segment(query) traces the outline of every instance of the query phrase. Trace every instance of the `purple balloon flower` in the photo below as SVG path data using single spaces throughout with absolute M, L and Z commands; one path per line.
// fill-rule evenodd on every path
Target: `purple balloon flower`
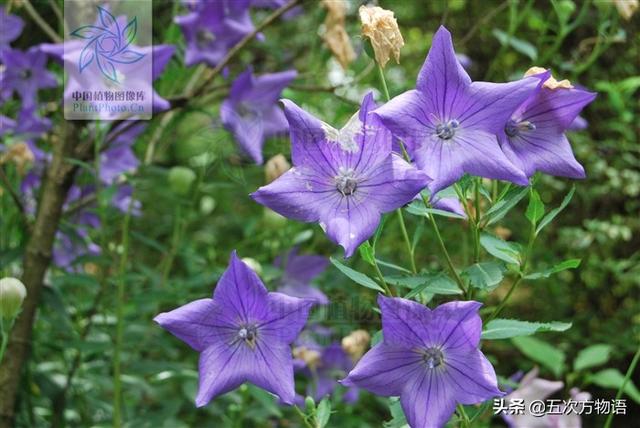
M 284 257 L 280 256 L 276 258 L 274 264 L 284 270 L 283 274 L 280 280 L 281 284 L 278 291 L 291 296 L 313 300 L 317 303 L 323 305 L 328 304 L 329 300 L 325 294 L 317 288 L 310 284 L 313 279 L 323 273 L 330 262 L 326 257 L 315 255 L 298 255 L 298 248 L 294 247 Z
M 344 351 L 339 343 L 334 343 L 323 348 L 319 365 L 315 373 L 316 379 L 314 391 L 313 385 L 309 385 L 307 391 L 307 395 L 312 395 L 315 400 L 320 400 L 326 396 L 331 396 L 338 385 L 338 380 L 344 377 L 353 368 L 354 364 L 353 360 Z M 348 403 L 354 403 L 358 400 L 359 394 L 359 389 L 355 386 L 348 387 L 343 397 L 344 401 Z
M 290 345 L 304 327 L 313 302 L 268 291 L 255 272 L 239 259 L 234 251 L 231 255 L 230 265 L 219 281 L 212 298 L 196 300 L 170 312 L 157 315 L 155 321 L 201 354 L 199 365 L 200 379 L 196 405 L 200 408 L 217 396 L 233 390 L 248 381 L 278 396 L 283 403 L 292 404 L 295 397 L 291 349 Z
M 55 76 L 46 69 L 47 55 L 37 47 L 32 47 L 28 51 L 24 51 L 13 49 L 6 49 L 2 51 L 1 58 L 4 67 L 0 76 L 1 98 L 4 99 L 10 98 L 12 91 L 19 95 L 22 102 L 22 107 L 26 109 L 36 106 L 37 100 L 37 93 L 40 89 L 56 87 L 58 83 Z
M 215 66 L 219 63 L 229 50 L 233 46 L 254 29 L 249 12 L 250 0 L 219 0 L 215 1 L 205 1 L 193 4 L 189 14 L 175 17 L 174 21 L 180 26 L 186 40 L 185 65 L 190 66 L 202 62 Z
M 220 112 L 222 122 L 227 130 L 232 133 L 242 149 L 259 165 L 263 163 L 262 149 L 265 138 L 288 131 L 288 124 L 283 112 L 277 102 L 283 90 L 296 76 L 297 72 L 292 70 L 255 77 L 250 68 L 244 72 L 233 82 L 229 96 L 222 104 Z
M 400 401 L 409 425 L 414 428 L 444 426 L 454 412 L 456 404 L 474 404 L 504 394 L 498 389 L 495 371 L 484 355 L 478 348 L 483 323 L 477 312 L 482 303 L 471 301 L 445 303 L 432 310 L 416 302 L 401 298 L 390 298 L 379 296 L 378 301 L 382 314 L 383 340 L 366 353 L 342 383 L 347 386 L 358 386 L 381 396 L 400 396 Z
M 373 234 L 380 221 L 380 215 L 400 207 L 411 201 L 427 184 L 429 178 L 392 151 L 392 136 L 370 112 L 376 107 L 371 92 L 364 99 L 360 109 L 341 130 L 337 130 L 306 112 L 289 100 L 284 100 L 286 116 L 289 122 L 292 145 L 292 160 L 294 167 L 268 185 L 258 189 L 252 196 L 258 202 L 286 217 L 305 222 L 318 222 L 330 239 L 345 248 L 345 257 L 350 257 L 361 243 Z
M 508 158 L 529 177 L 538 171 L 552 175 L 573 178 L 585 178 L 584 168 L 578 163 L 573 154 L 569 141 L 564 133 L 569 130 L 583 108 L 595 99 L 597 94 L 576 88 L 561 88 L 551 89 L 544 86 L 544 82 L 552 76 L 547 72 L 535 76 L 540 79 L 538 87 L 530 97 L 515 111 L 507 122 L 499 136 L 501 147 Z
M 3 27 L 0 33 L 0 52 L 1 52 L 10 45 L 9 44 L 19 37 L 24 27 L 24 21 L 18 16 L 6 13 L 4 6 L 0 6 L 0 21 Z
M 418 167 L 434 180 L 428 186 L 434 193 L 454 183 L 466 173 L 494 179 L 507 180 L 522 185 L 528 185 L 527 177 L 508 160 L 500 148 L 496 135 L 501 132 L 506 122 L 519 105 L 523 103 L 536 87 L 536 78 L 527 78 L 514 82 L 500 84 L 484 82 L 473 82 L 456 57 L 450 34 L 443 26 L 434 35 L 432 46 L 417 79 L 416 89 L 408 91 L 396 97 L 375 111 L 386 127 L 405 142 Z

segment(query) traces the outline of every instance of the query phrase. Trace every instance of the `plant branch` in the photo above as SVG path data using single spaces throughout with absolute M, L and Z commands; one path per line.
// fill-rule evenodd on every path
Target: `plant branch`
M 35 9 L 29 0 L 22 0 L 22 4 L 27 12 L 39 27 L 56 43 L 62 43 L 63 39 L 59 36 L 39 14 Z

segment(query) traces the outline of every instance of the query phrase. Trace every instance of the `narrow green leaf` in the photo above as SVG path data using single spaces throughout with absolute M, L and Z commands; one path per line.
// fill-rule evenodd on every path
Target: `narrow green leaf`
M 550 211 L 546 216 L 542 218 L 536 229 L 536 235 L 547 225 L 568 205 L 572 198 L 574 194 L 575 190 L 575 186 L 573 186 L 569 192 L 565 197 L 562 202 L 560 206 Z
M 519 201 L 523 199 L 528 192 L 528 187 L 513 187 L 505 194 L 503 198 L 498 200 L 489 210 L 487 210 L 482 219 L 486 224 L 487 226 L 495 223 L 504 217 L 512 208 L 516 206 Z
M 538 56 L 538 53 L 536 47 L 527 41 L 517 38 L 512 35 L 510 35 L 503 31 L 498 29 L 495 29 L 491 32 L 502 45 L 507 45 L 511 46 L 514 50 L 526 56 L 535 61 Z
M 405 268 L 376 258 L 376 262 L 381 266 L 382 266 L 401 272 L 409 274 L 411 273 L 411 271 Z
M 530 222 L 535 225 L 544 215 L 544 205 L 538 193 L 535 189 L 531 189 L 530 197 L 528 206 L 526 210 L 525 215 Z
M 481 289 L 491 289 L 499 284 L 503 278 L 503 267 L 501 263 L 497 262 L 481 262 L 468 267 L 463 272 L 469 279 L 470 284 L 475 287 Z
M 614 389 L 616 390 L 620 388 L 624 381 L 624 375 L 617 369 L 609 368 L 611 369 L 605 369 L 587 377 L 587 381 L 604 388 Z M 624 392 L 637 403 L 640 403 L 640 393 L 633 381 L 629 379 L 625 387 Z
M 331 256 L 330 260 L 333 265 L 344 274 L 352 280 L 362 286 L 379 291 L 384 293 L 384 290 L 376 282 L 366 275 L 359 272 L 351 268 L 346 266 L 335 259 Z
M 460 294 L 461 292 L 454 280 L 442 271 L 437 273 L 433 273 L 411 276 L 393 276 L 385 277 L 385 281 L 390 284 L 412 289 L 408 294 L 403 297 L 409 299 L 423 292 L 435 294 L 448 295 Z
M 328 398 L 325 397 L 322 401 L 318 404 L 316 412 L 316 428 L 324 428 L 327 424 L 329 420 L 331 412 L 331 404 Z
M 415 201 L 406 207 L 407 212 L 414 215 L 428 217 L 429 214 L 431 214 L 451 218 L 461 219 L 465 219 L 465 216 L 455 213 L 447 211 L 434 208 L 426 208 L 422 202 Z
M 552 371 L 557 377 L 560 377 L 564 370 L 565 359 L 566 357 L 564 353 L 556 347 L 538 339 L 531 337 L 515 337 L 511 340 L 517 348 L 526 356 L 533 361 L 538 363 Z
M 374 266 L 375 264 L 375 257 L 374 250 L 372 246 L 369 241 L 365 241 L 364 243 L 359 246 L 359 251 L 360 255 L 369 265 Z
M 526 279 L 534 279 L 547 278 L 553 274 L 569 269 L 573 269 L 578 267 L 581 263 L 581 259 L 568 259 L 550 268 L 543 271 L 529 274 L 524 277 Z
M 480 238 L 480 243 L 487 252 L 495 257 L 496 257 L 509 263 L 520 264 L 520 255 L 516 246 L 490 234 L 483 232 Z
M 540 332 L 556 331 L 557 332 L 565 331 L 571 327 L 571 323 L 558 322 L 542 323 L 508 319 L 494 319 L 486 324 L 482 334 L 482 339 L 487 339 L 491 340 L 511 338 L 522 336 L 528 336 Z
M 578 371 L 604 364 L 609 360 L 612 349 L 612 346 L 607 344 L 594 344 L 580 351 L 575 359 L 573 364 L 574 368 L 574 371 Z

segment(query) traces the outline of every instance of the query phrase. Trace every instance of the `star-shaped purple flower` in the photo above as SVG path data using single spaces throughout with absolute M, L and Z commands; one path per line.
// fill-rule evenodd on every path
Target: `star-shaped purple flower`
M 37 103 L 37 93 L 40 89 L 56 87 L 58 83 L 55 75 L 50 72 L 46 69 L 47 55 L 36 46 L 24 51 L 13 49 L 6 49 L 2 51 L 2 55 L 1 61 L 4 67 L 0 75 L 0 83 L 2 99 L 9 98 L 14 91 L 19 95 L 22 102 L 22 108 L 27 109 L 34 107 Z
M 565 132 L 571 129 L 581 110 L 595 99 L 596 94 L 582 89 L 574 88 L 561 88 L 551 89 L 544 86 L 544 82 L 550 78 L 550 72 L 539 74 L 540 83 L 534 92 L 512 115 L 499 135 L 501 147 L 508 158 L 529 177 L 538 171 L 552 175 L 573 178 L 585 178 L 584 168 L 578 163 L 574 156 Z
M 375 111 L 386 127 L 405 142 L 418 167 L 434 180 L 428 186 L 434 193 L 454 183 L 466 173 L 494 179 L 507 180 L 522 185 L 528 185 L 527 177 L 508 160 L 500 148 L 496 135 L 501 132 L 507 120 L 516 109 L 535 89 L 537 82 L 536 78 L 527 78 L 514 82 L 500 84 L 484 82 L 473 82 L 456 57 L 450 34 L 443 26 L 434 35 L 430 51 L 417 79 L 416 89 L 403 93 Z
M 200 408 L 217 396 L 233 390 L 248 381 L 278 396 L 283 403 L 292 404 L 295 398 L 292 357 L 290 344 L 294 341 L 306 323 L 313 302 L 268 291 L 255 272 L 239 259 L 234 251 L 231 256 L 230 265 L 219 280 L 212 299 L 208 298 L 197 300 L 172 311 L 158 315 L 155 321 L 201 354 L 199 365 L 200 378 L 196 404 Z
M 496 374 L 490 363 L 478 348 L 482 325 L 478 310 L 481 304 L 474 301 L 458 301 L 446 303 L 432 310 L 416 302 L 401 298 L 390 298 L 379 296 L 378 301 L 382 314 L 383 340 L 366 353 L 342 383 L 347 386 L 358 386 L 381 396 L 400 396 L 401 405 L 411 428 L 430 428 L 444 426 L 454 412 L 456 404 L 474 404 L 504 394 L 498 389 Z
M 297 75 L 296 70 L 291 70 L 259 76 L 254 76 L 250 68 L 237 77 L 232 85 L 229 96 L 222 104 L 220 112 L 222 122 L 227 130 L 231 132 L 242 149 L 258 164 L 263 164 L 262 148 L 265 138 L 288 131 L 288 124 L 283 112 L 277 102 L 283 90 Z
M 175 21 L 181 28 L 186 40 L 185 65 L 190 66 L 202 62 L 206 63 L 211 66 L 216 66 L 229 50 L 233 46 L 254 29 L 249 12 L 250 0 L 218 0 L 198 2 L 191 8 L 189 14 L 175 17 Z
M 0 52 L 1 52 L 10 45 L 9 44 L 19 37 L 24 27 L 24 22 L 20 17 L 11 14 L 7 14 L 4 6 L 0 6 L 0 21 L 2 24 L 2 31 L 0 31 Z
M 312 280 L 324 272 L 330 261 L 326 257 L 315 255 L 298 255 L 298 248 L 294 247 L 284 256 L 277 257 L 274 264 L 284 270 L 280 281 L 280 285 L 278 291 L 291 296 L 310 299 L 321 305 L 329 304 L 329 300 L 325 294 L 317 288 L 311 285 Z
M 318 222 L 331 240 L 345 248 L 345 256 L 350 257 L 361 243 L 372 235 L 379 223 L 381 214 L 394 210 L 411 201 L 427 184 L 429 178 L 392 151 L 392 134 L 383 127 L 375 116 L 369 114 L 376 106 L 371 93 L 364 98 L 360 109 L 341 130 L 337 130 L 306 112 L 289 100 L 283 100 L 286 116 L 289 123 L 292 146 L 292 160 L 294 167 L 270 184 L 259 189 L 251 196 L 258 202 L 286 217 L 305 222 Z

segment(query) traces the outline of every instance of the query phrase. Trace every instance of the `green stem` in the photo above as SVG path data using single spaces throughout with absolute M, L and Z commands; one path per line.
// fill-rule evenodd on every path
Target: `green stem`
M 639 346 L 625 375 L 623 382 L 620 386 L 616 394 L 615 399 L 618 400 L 620 399 L 624 390 L 626 386 L 630 380 L 633 373 L 640 359 L 640 346 Z M 615 412 L 610 412 L 604 424 L 604 428 L 610 428 L 613 418 Z
M 415 256 L 413 247 L 411 244 L 407 231 L 404 219 L 401 208 L 397 208 L 396 212 L 398 216 L 400 224 L 402 234 L 409 254 L 412 273 L 417 274 L 417 269 L 415 260 Z
M 454 266 L 450 256 L 447 250 L 441 235 L 435 219 L 432 213 L 428 212 L 427 216 L 431 224 L 434 231 L 442 252 L 444 256 L 449 269 L 455 280 L 458 286 L 466 296 L 467 291 L 463 281 L 456 270 Z M 430 204 L 424 195 L 421 195 L 424 205 L 428 209 L 432 208 Z
M 298 406 L 294 405 L 293 407 L 302 420 L 306 428 L 314 428 L 308 421 L 307 415 L 298 408 Z
M 8 345 L 9 333 L 11 329 L 11 325 L 7 330 L 5 330 L 4 321 L 1 315 L 0 316 L 0 332 L 2 336 L 1 344 L 0 345 L 0 364 L 3 360 L 3 359 L 6 349 Z
M 123 342 L 124 324 L 124 293 L 125 287 L 124 274 L 127 266 L 129 245 L 129 228 L 134 198 L 132 194 L 128 210 L 124 218 L 121 241 L 122 241 L 122 251 L 120 261 L 117 285 L 116 314 L 117 321 L 116 326 L 116 335 L 113 364 L 113 384 L 114 392 L 113 403 L 114 407 L 113 416 L 113 427 L 118 428 L 122 425 L 122 411 L 121 407 L 122 401 L 121 368 L 121 351 Z
M 457 410 L 462 420 L 462 426 L 466 428 L 470 427 L 471 425 L 469 418 L 465 411 L 463 406 L 459 404 L 457 406 Z
M 163 266 L 160 287 L 164 287 L 169 276 L 177 250 L 181 240 L 182 230 L 182 210 L 179 202 L 176 206 L 176 210 L 174 226 L 172 234 L 172 240 L 171 247 L 168 254 Z
M 384 278 L 384 276 L 381 271 L 377 262 L 374 257 L 374 262 L 373 266 L 377 276 L 378 276 L 381 285 L 384 289 L 386 294 L 389 296 L 393 296 L 393 294 L 390 289 Z
M 531 253 L 533 245 L 535 241 L 536 235 L 535 228 L 536 230 L 536 224 L 532 223 L 528 242 L 523 261 L 521 267 L 521 272 L 519 277 L 514 282 L 502 301 L 494 311 L 485 322 L 485 324 L 490 321 L 496 318 L 504 308 L 509 299 L 526 274 L 526 269 L 529 257 Z
M 475 182 L 474 197 L 474 201 L 475 213 L 473 223 L 474 245 L 474 263 L 478 263 L 480 258 L 480 217 L 481 219 L 480 210 L 480 197 L 479 186 L 482 184 L 479 177 Z
M 384 94 L 387 101 L 391 100 L 390 99 L 390 95 L 382 67 L 376 62 L 376 64 L 379 76 L 383 89 Z

